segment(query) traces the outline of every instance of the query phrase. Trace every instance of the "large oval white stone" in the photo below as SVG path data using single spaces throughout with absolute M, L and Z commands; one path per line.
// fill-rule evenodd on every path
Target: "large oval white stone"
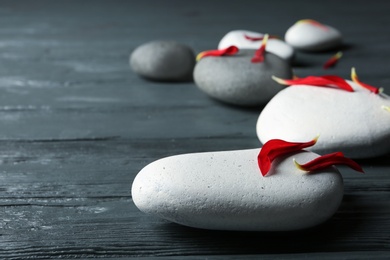
M 356 90 L 351 92 L 331 88 L 302 85 L 290 86 L 281 91 L 268 103 L 259 116 L 257 123 L 257 134 L 262 144 L 274 138 L 298 142 L 310 140 L 319 135 L 318 141 L 316 145 L 308 149 L 322 154 L 337 151 L 343 151 L 347 157 L 360 158 L 378 156 L 390 152 L 390 112 L 385 110 L 382 106 L 390 106 L 390 99 L 382 94 L 378 95 L 371 92 L 350 81 L 347 82 Z
M 240 49 L 257 49 L 261 47 L 262 41 L 254 41 L 246 39 L 244 35 L 251 37 L 263 37 L 264 34 L 252 31 L 244 30 L 235 30 L 229 32 L 225 35 L 223 37 L 220 41 L 218 45 L 218 49 L 223 49 L 233 45 L 237 46 Z M 282 40 L 278 39 L 268 39 L 266 47 L 266 51 L 274 54 L 285 60 L 289 61 L 293 59 L 294 53 L 294 49 L 289 45 Z
M 270 231 L 282 231 L 302 229 L 318 225 L 332 216 L 338 208 L 343 196 L 343 183 L 341 175 L 335 167 L 331 167 L 324 171 L 310 174 L 300 171 L 294 166 L 293 157 L 301 164 L 319 156 L 310 152 L 302 152 L 279 158 L 275 160 L 266 178 L 261 175 L 257 162 L 258 149 L 201 153 L 178 155 L 158 160 L 148 165 L 139 172 L 132 185 L 132 195 L 134 203 L 141 211 L 187 226 L 206 229 L 225 230 Z
M 288 29 L 285 35 L 285 41 L 292 46 L 297 49 L 308 51 L 323 51 L 335 48 L 341 44 L 342 40 L 342 35 L 338 30 L 333 27 L 327 25 L 319 26 L 314 25 L 310 23 L 304 23 L 297 22 Z

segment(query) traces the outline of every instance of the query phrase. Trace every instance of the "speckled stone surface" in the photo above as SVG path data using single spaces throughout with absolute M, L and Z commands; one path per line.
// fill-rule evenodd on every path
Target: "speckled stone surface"
M 260 174 L 257 162 L 258 149 L 245 150 L 199 153 L 179 155 L 160 159 L 144 167 L 137 175 L 132 186 L 132 197 L 135 204 L 141 211 L 187 226 L 206 229 L 223 230 L 268 231 L 283 231 L 303 229 L 317 225 L 329 219 L 339 207 L 343 196 L 343 181 L 341 175 L 334 166 L 320 172 L 308 174 L 297 169 L 293 162 L 293 157 L 300 163 L 304 163 L 319 156 L 305 151 L 278 158 L 274 162 L 266 178 Z
M 383 106 L 390 106 L 390 100 L 388 96 L 383 94 L 378 95 L 371 92 L 350 81 L 347 82 L 355 89 L 355 93 L 332 88 L 309 86 L 305 85 L 288 87 L 276 95 L 261 112 L 257 122 L 257 134 L 261 142 L 264 143 L 271 139 L 278 138 L 291 141 L 307 141 L 318 135 L 320 136 L 316 145 L 308 149 L 322 154 L 334 151 L 343 151 L 346 156 L 354 158 L 364 158 L 382 155 L 390 152 L 390 112 L 384 109 Z
M 197 86 L 208 95 L 223 102 L 235 105 L 248 106 L 258 106 L 266 104 L 277 92 L 283 89 L 281 85 L 272 80 L 273 75 L 284 78 L 292 78 L 292 70 L 290 64 L 284 60 L 271 53 L 266 53 L 264 62 L 260 63 L 252 63 L 251 60 L 255 50 L 241 50 L 238 54 L 233 56 L 211 57 L 206 57 L 197 62 L 194 71 L 194 79 Z
M 136 48 L 132 53 L 130 57 L 130 65 L 132 70 L 139 75 L 152 80 L 161 81 L 188 81 L 192 80 L 192 74 L 195 63 L 195 55 L 192 49 L 186 45 L 171 41 L 153 41 L 144 44 Z

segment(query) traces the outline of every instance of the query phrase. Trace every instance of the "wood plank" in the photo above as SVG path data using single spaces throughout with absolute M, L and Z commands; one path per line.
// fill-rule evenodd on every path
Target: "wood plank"
M 1 149 L 2 168 L 0 205 L 2 220 L 0 241 L 3 249 L 0 253 L 0 257 L 70 257 L 77 256 L 82 258 L 96 256 L 108 257 L 131 256 L 154 256 L 240 254 L 265 254 L 284 253 L 288 254 L 316 252 L 361 251 L 389 250 L 390 240 L 389 233 L 384 231 L 390 228 L 390 204 L 389 199 L 390 176 L 379 172 L 373 172 L 357 177 L 355 172 L 343 171 L 346 193 L 342 204 L 336 215 L 323 225 L 312 229 L 296 232 L 230 232 L 199 230 L 180 226 L 139 212 L 131 201 L 130 186 L 135 174 L 150 161 L 161 157 L 188 152 L 207 151 L 215 147 L 222 149 L 240 149 L 251 146 L 253 140 L 249 138 L 228 138 L 218 138 L 200 138 L 196 140 L 198 147 L 188 150 L 188 146 L 195 140 L 187 139 L 168 140 L 164 139 L 127 140 L 121 139 L 94 141 L 12 142 L 2 142 Z M 15 151 L 10 156 L 7 151 Z
M 218 40 L 227 32 L 234 29 L 246 29 L 283 35 L 286 29 L 297 20 L 305 18 L 317 19 L 338 27 L 345 37 L 344 56 L 335 69 L 323 72 L 322 63 L 334 52 L 318 53 L 298 53 L 294 71 L 297 75 L 335 74 L 348 78 L 352 66 L 356 66 L 360 78 L 370 84 L 382 87 L 389 92 L 390 72 L 388 64 L 390 35 L 387 26 L 390 22 L 390 4 L 386 1 L 368 2 L 357 0 L 352 3 L 333 0 L 318 2 L 303 0 L 287 2 L 282 0 L 264 1 L 247 0 L 241 1 L 117 0 L 54 1 L 50 0 L 22 1 L 0 0 L 0 259 L 50 259 L 146 257 L 164 259 L 271 259 L 275 258 L 292 259 L 310 258 L 319 259 L 390 259 L 390 155 L 372 159 L 359 160 L 366 172 L 364 176 L 344 167 L 340 167 L 345 181 L 345 194 L 341 207 L 329 221 L 315 228 L 296 232 L 228 232 L 201 230 L 180 226 L 142 213 L 133 204 L 130 191 L 132 181 L 141 168 L 159 158 L 182 153 L 253 148 L 261 146 L 255 134 L 255 123 L 262 108 L 239 108 L 221 104 L 199 91 L 193 83 L 162 83 L 147 81 L 130 72 L 127 56 L 140 44 L 157 39 L 172 39 L 189 45 L 197 52 L 216 47 Z

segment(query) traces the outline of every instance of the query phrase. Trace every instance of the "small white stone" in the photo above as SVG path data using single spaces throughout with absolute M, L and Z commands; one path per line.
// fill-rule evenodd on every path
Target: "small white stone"
M 252 41 L 245 38 L 245 35 L 252 37 L 263 37 L 264 34 L 256 32 L 245 30 L 235 30 L 227 33 L 220 41 L 218 45 L 218 49 L 223 49 L 228 47 L 234 45 L 240 49 L 257 49 L 261 47 L 262 41 Z M 266 47 L 266 51 L 274 54 L 285 60 L 289 61 L 293 59 L 294 53 L 294 49 L 283 41 L 279 39 L 268 39 Z
M 309 174 L 297 169 L 293 162 L 293 157 L 300 163 L 305 163 L 319 156 L 310 152 L 301 152 L 278 158 L 274 161 L 266 178 L 262 176 L 258 167 L 257 158 L 260 149 L 243 150 L 186 154 L 169 157 L 158 160 L 148 165 L 139 172 L 132 185 L 132 197 L 135 204 L 141 211 L 184 225 L 198 228 L 220 230 L 275 231 L 283 231 L 303 229 L 317 225 L 329 219 L 337 210 L 341 202 L 343 194 L 343 181 L 341 175 L 334 166 L 320 172 Z
M 310 140 L 319 135 L 317 145 L 307 149 L 322 154 L 337 151 L 344 152 L 347 157 L 358 158 L 364 158 L 382 155 L 390 152 L 390 112 L 385 110 L 382 106 L 390 106 L 390 100 L 386 95 L 373 93 L 350 81 L 346 81 L 353 87 L 356 92 L 349 92 L 337 89 L 303 85 L 290 86 L 281 91 L 268 103 L 259 116 L 257 123 L 257 135 L 262 143 L 275 138 L 298 142 Z
M 288 29 L 285 35 L 285 41 L 292 46 L 297 49 L 308 51 L 323 51 L 335 48 L 341 44 L 342 40 L 342 36 L 340 32 L 336 29 L 328 25 L 324 25 L 320 26 L 313 24 L 309 22 L 302 22 L 298 21 Z

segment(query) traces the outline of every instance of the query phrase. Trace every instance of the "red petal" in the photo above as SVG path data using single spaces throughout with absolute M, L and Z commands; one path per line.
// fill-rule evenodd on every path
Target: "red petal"
M 262 44 L 259 49 L 257 49 L 251 61 L 253 63 L 263 62 L 264 61 L 264 57 L 266 46 L 268 39 L 268 34 L 265 34 L 263 39 Z
M 331 67 L 335 66 L 341 57 L 342 56 L 342 52 L 339 52 L 337 53 L 325 62 L 323 66 L 324 69 L 327 69 Z
M 312 146 L 316 143 L 317 139 L 316 138 L 308 142 L 289 142 L 282 140 L 278 139 L 274 139 L 270 140 L 264 144 L 260 151 L 258 155 L 258 164 L 262 175 L 265 176 L 271 168 L 272 161 L 279 156 L 287 154 L 293 152 L 302 150 L 304 148 Z
M 323 76 L 309 76 L 304 78 L 284 79 L 280 79 L 276 77 L 271 77 L 275 80 L 281 84 L 286 85 L 311 85 L 321 87 L 335 87 L 335 86 L 339 88 L 350 92 L 354 92 L 353 88 L 343 79 L 340 77 L 332 75 L 325 75 Z
M 252 41 L 259 41 L 263 40 L 264 36 L 256 37 L 252 37 L 245 34 L 244 35 L 245 39 Z
M 333 165 L 344 165 L 348 166 L 357 171 L 364 173 L 363 168 L 362 170 L 361 166 L 351 159 L 347 158 L 340 152 L 337 152 L 329 154 L 318 157 L 315 159 L 302 165 L 294 161 L 297 167 L 302 170 L 310 172 L 318 170 L 321 170 Z
M 238 47 L 234 46 L 230 46 L 224 49 L 216 50 L 212 50 L 204 51 L 198 54 L 196 58 L 197 61 L 204 57 L 209 56 L 223 56 L 232 55 L 236 54 L 239 50 Z
M 309 19 L 303 19 L 305 20 L 301 20 L 296 23 L 308 23 L 314 26 L 316 26 L 326 31 L 330 29 L 325 25 L 315 20 Z
M 244 34 L 245 39 L 249 40 L 250 41 L 260 41 L 264 39 L 265 35 L 264 36 L 254 37 Z M 270 39 L 279 39 L 279 37 L 274 35 L 271 35 L 267 38 Z
M 338 84 L 334 84 L 336 85 L 340 88 L 350 92 L 354 92 L 353 88 L 342 78 L 338 76 L 332 75 L 324 75 L 323 78 L 330 80 Z
M 351 78 L 354 82 L 367 89 L 376 94 L 378 94 L 380 93 L 380 89 L 370 85 L 364 83 L 360 81 L 356 73 L 356 71 L 354 67 L 351 70 Z

